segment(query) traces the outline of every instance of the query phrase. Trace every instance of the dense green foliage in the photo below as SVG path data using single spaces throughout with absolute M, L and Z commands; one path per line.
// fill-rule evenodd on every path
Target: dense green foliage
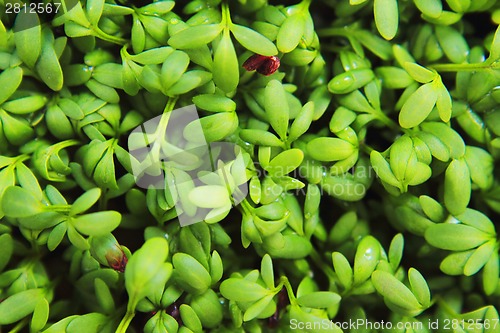
M 6 332 L 306 332 L 500 332 L 497 309 L 500 305 L 499 239 L 496 232 L 500 219 L 500 121 L 500 2 L 493 0 L 307 0 L 301 2 L 261 0 L 126 1 L 115 0 L 47 1 L 32 14 L 10 1 L 0 0 L 0 324 Z M 171 111 L 195 103 L 207 142 L 227 141 L 241 148 L 245 171 L 242 179 L 231 162 L 222 162 L 221 152 L 214 150 L 209 158 L 219 169 L 194 181 L 190 171 L 205 162 L 201 155 L 164 138 Z M 130 131 L 156 116 L 161 122 L 146 138 L 157 162 L 139 161 L 131 151 L 142 148 Z M 241 65 L 254 54 L 280 57 L 279 70 L 246 71 Z M 134 170 L 165 174 L 164 186 L 144 188 L 137 185 Z M 192 216 L 205 211 L 205 221 L 181 228 L 178 216 Z M 392 322 L 392 327 L 343 325 L 357 320 L 369 323 Z M 248 195 L 240 202 L 234 202 L 235 192 L 247 183 Z M 177 156 L 169 163 L 160 163 L 160 155 Z M 178 136 L 188 136 L 197 124 L 189 125 Z

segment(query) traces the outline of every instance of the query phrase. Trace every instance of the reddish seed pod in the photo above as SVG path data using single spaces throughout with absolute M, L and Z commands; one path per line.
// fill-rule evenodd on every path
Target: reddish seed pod
M 255 70 L 259 73 L 263 75 L 268 76 L 274 73 L 279 68 L 280 64 L 280 59 L 276 56 L 266 56 L 255 54 L 250 57 L 243 63 L 243 67 L 248 71 L 252 71 Z
M 124 273 L 126 265 L 128 262 L 128 258 L 124 255 L 120 258 L 116 258 L 108 259 L 108 263 L 112 269 L 113 269 L 119 272 Z
M 127 264 L 128 260 L 122 248 L 116 239 L 112 234 L 106 234 L 108 235 L 92 237 L 90 241 L 90 251 L 93 257 L 101 264 L 110 267 L 119 272 L 123 273 Z

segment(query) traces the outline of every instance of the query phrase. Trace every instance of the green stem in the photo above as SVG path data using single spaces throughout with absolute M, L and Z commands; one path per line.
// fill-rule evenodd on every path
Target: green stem
M 155 132 L 155 136 L 158 137 L 158 136 L 163 137 L 163 136 L 167 129 L 169 118 L 170 120 L 170 113 L 174 108 L 178 97 L 172 97 L 168 99 L 162 115 L 158 126 Z M 155 145 L 152 150 L 151 153 L 153 154 L 157 154 L 154 156 L 159 156 L 160 151 L 160 143 L 159 141 L 155 141 Z
M 247 200 L 248 199 L 243 199 L 245 200 L 241 201 L 239 206 L 247 216 L 252 216 L 252 212 L 253 208 Z
M 106 188 L 102 188 L 102 193 L 100 198 L 99 199 L 99 210 L 102 211 L 106 210 L 107 206 L 108 199 L 106 195 Z
M 229 28 L 232 23 L 230 15 L 230 11 L 227 2 L 223 2 L 222 5 L 222 19 L 221 23 L 225 26 L 225 29 L 229 29 Z
M 127 329 L 135 315 L 135 312 L 127 310 L 126 314 L 125 315 L 121 321 L 118 327 L 115 332 L 116 333 L 125 333 Z
M 369 157 L 371 153 L 374 149 L 370 146 L 363 143 L 364 144 L 360 144 L 360 147 L 362 151 L 366 152 Z
M 301 4 L 302 10 L 308 11 L 309 9 L 310 3 L 311 5 L 312 0 L 304 0 L 299 4 Z
M 55 211 L 62 213 L 65 213 L 70 211 L 71 207 L 71 205 L 67 204 L 61 204 L 57 205 L 52 205 L 48 206 L 45 208 L 46 210 Z
M 75 139 L 69 139 L 71 140 L 66 140 L 58 143 L 54 145 L 53 146 L 53 147 L 57 147 L 58 150 L 65 148 L 76 145 L 80 144 L 80 141 Z
M 437 296 L 434 302 L 438 303 L 439 306 L 452 318 L 459 318 L 459 316 L 445 301 L 441 296 Z
M 282 143 L 281 147 L 283 150 L 287 150 L 291 149 L 292 142 L 295 140 L 289 140 L 289 138 L 286 134 L 285 138 L 283 138 L 281 139 Z
M 376 110 L 376 112 L 372 114 L 375 115 L 378 120 L 380 120 L 383 124 L 392 129 L 397 130 L 401 130 L 401 128 L 395 121 L 388 117 L 385 113 L 380 110 Z
M 326 274 L 329 279 L 334 280 L 335 278 L 335 273 L 332 268 L 326 265 L 325 264 L 320 255 L 314 248 L 311 251 L 310 256 L 316 265 Z
M 156 165 L 161 159 L 160 157 L 161 153 L 161 147 L 165 133 L 166 133 L 171 113 L 175 106 L 178 99 L 176 95 L 175 97 L 169 97 L 165 106 L 158 125 L 154 133 L 154 138 L 151 142 L 144 128 L 142 128 L 144 141 L 150 149 L 147 155 L 147 158 L 150 159 L 152 165 Z M 122 52 L 125 53 L 127 52 L 125 48 L 122 48 Z
M 276 289 L 277 289 L 278 293 L 282 288 L 284 286 L 287 292 L 291 305 L 297 305 L 297 300 L 294 293 L 291 285 L 287 277 L 285 276 L 281 276 L 280 279 L 280 283 Z
M 168 99 L 159 123 L 157 128 L 155 131 L 155 138 L 162 138 L 167 129 L 168 124 L 170 117 L 170 113 L 174 108 L 178 97 L 172 97 Z M 160 153 L 161 147 L 161 140 L 155 140 L 152 146 L 150 153 L 148 154 L 153 161 L 159 160 Z M 144 139 L 148 144 L 152 144 L 148 140 L 147 136 L 145 136 Z
M 428 67 L 437 71 L 438 72 L 453 72 L 474 71 L 481 71 L 491 69 L 496 69 L 500 67 L 500 63 L 498 62 L 491 63 L 483 62 L 484 63 L 461 64 L 439 64 L 429 65 Z
M 9 332 L 10 333 L 15 333 L 20 332 L 27 324 L 29 319 L 25 318 L 14 326 Z
M 20 155 L 16 157 L 15 158 L 15 163 L 14 161 L 13 165 L 18 165 L 16 164 L 21 163 L 30 158 L 30 156 L 26 154 L 22 154 L 24 155 Z
M 164 114 L 172 111 L 173 110 L 178 99 L 177 95 L 176 97 L 170 97 L 167 102 L 163 112 Z
M 110 35 L 104 32 L 99 28 L 97 26 L 93 26 L 92 29 L 96 37 L 97 37 L 108 42 L 120 45 L 125 45 L 128 41 L 122 38 Z
M 317 33 L 319 37 L 323 37 L 342 36 L 347 37 L 349 32 L 350 31 L 346 28 L 324 28 L 326 29 L 321 29 L 317 30 Z

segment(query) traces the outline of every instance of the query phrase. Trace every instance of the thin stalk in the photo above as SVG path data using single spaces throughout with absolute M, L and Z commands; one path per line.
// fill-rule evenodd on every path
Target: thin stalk
M 167 102 L 163 112 L 164 114 L 172 111 L 173 110 L 178 99 L 178 97 L 170 97 Z
M 99 28 L 97 26 L 93 26 L 92 29 L 96 37 L 114 44 L 120 45 L 124 46 L 127 42 L 127 40 L 122 38 L 111 35 L 108 34 L 104 32 Z
M 326 29 L 321 29 L 317 30 L 317 33 L 319 37 L 323 37 L 342 36 L 347 37 L 350 31 L 346 28 L 324 28 Z
M 225 27 L 225 29 L 229 29 L 229 28 L 232 24 L 229 7 L 227 3 L 228 2 L 223 2 L 222 5 L 222 18 L 221 22 Z
M 139 301 L 138 294 L 136 293 L 129 294 L 129 300 L 127 306 L 127 310 L 118 327 L 115 332 L 116 333 L 126 333 L 127 329 L 129 326 L 132 320 L 135 316 L 135 310 Z
M 335 278 L 335 273 L 332 268 L 326 265 L 325 264 L 320 255 L 314 248 L 311 251 L 310 256 L 316 265 L 317 266 L 326 274 L 328 278 L 334 280 Z
M 66 213 L 70 211 L 71 207 L 71 205 L 67 204 L 61 204 L 57 205 L 52 205 L 48 206 L 45 208 L 46 210 L 55 211 L 61 213 Z
M 371 153 L 374 149 L 370 146 L 363 143 L 360 143 L 360 147 L 362 151 L 366 152 L 369 157 Z
M 304 0 L 299 4 L 301 4 L 302 10 L 308 11 L 309 9 L 310 3 L 311 5 L 312 0 Z
M 126 314 L 125 315 L 121 321 L 118 327 L 115 332 L 116 333 L 125 333 L 135 315 L 135 312 L 131 312 L 127 310 Z
M 376 112 L 372 113 L 372 114 L 376 116 L 376 118 L 382 122 L 382 123 L 390 128 L 398 131 L 402 129 L 395 121 L 388 117 L 385 113 L 380 110 L 376 110 Z
M 107 205 L 108 199 L 106 195 L 106 189 L 102 189 L 102 193 L 103 192 L 100 198 L 99 199 L 99 210 L 102 211 L 106 210 L 107 209 Z
M 284 286 L 287 292 L 289 300 L 291 305 L 297 305 L 297 300 L 294 293 L 291 285 L 287 277 L 286 276 L 282 276 L 280 279 L 280 283 L 276 289 L 279 291 Z
M 251 216 L 253 208 L 247 200 L 248 199 L 245 199 L 241 201 L 239 207 L 241 207 L 242 210 L 244 214 L 248 215 L 246 216 Z
M 16 164 L 24 162 L 24 161 L 29 159 L 30 157 L 29 155 L 25 154 L 21 155 L 20 155 L 15 158 L 15 163 L 14 161 L 13 165 L 17 165 Z
M 437 296 L 434 302 L 438 304 L 444 311 L 447 314 L 452 318 L 460 319 L 459 318 L 459 314 L 456 313 L 446 302 L 441 296 Z
M 21 331 L 28 323 L 28 318 L 24 318 L 24 319 L 15 325 L 9 332 L 10 333 L 16 333 Z
M 153 142 L 149 142 L 149 138 L 146 134 L 146 131 L 143 127 L 142 129 L 144 136 L 144 140 L 151 148 L 147 158 L 151 159 L 151 164 L 156 164 L 156 162 L 160 160 L 162 139 L 165 135 L 170 117 L 170 113 L 174 108 L 177 101 L 178 97 L 172 97 L 168 99 L 160 119 L 160 121 L 155 131 L 154 136 L 155 138 Z
M 461 64 L 437 64 L 429 65 L 428 67 L 437 71 L 438 72 L 454 72 L 475 71 L 480 71 L 492 69 L 496 69 L 500 68 L 500 63 L 498 62 L 491 63 L 483 62 L 484 63 Z

